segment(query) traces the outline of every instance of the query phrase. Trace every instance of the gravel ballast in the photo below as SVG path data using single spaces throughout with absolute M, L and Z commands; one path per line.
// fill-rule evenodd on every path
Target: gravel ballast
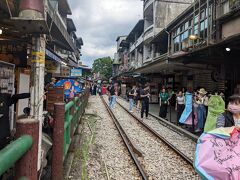
M 113 111 L 123 128 L 130 137 L 133 142 L 139 147 L 144 154 L 143 163 L 145 165 L 145 169 L 150 178 L 155 179 L 200 179 L 194 170 L 192 166 L 188 164 L 177 154 L 172 150 L 165 145 L 165 144 L 155 137 L 138 123 L 134 118 L 127 113 L 117 104 Z M 129 104 L 124 104 L 127 105 Z
M 154 117 L 150 115 L 149 115 L 148 119 L 144 118 L 144 123 L 145 123 L 166 139 L 173 145 L 178 149 L 185 155 L 189 158 L 189 159 L 194 160 L 194 155 L 196 146 L 196 142 L 195 142 L 191 139 L 185 135 L 181 133 L 176 133 L 178 132 L 174 131 L 168 127 L 165 126 L 158 122 L 160 121 Z M 120 98 L 118 98 L 118 102 L 126 108 L 130 107 L 129 106 L 129 103 L 126 101 Z M 136 108 L 133 113 L 135 115 L 139 117 L 140 117 L 140 113 L 137 113 Z
M 140 179 L 139 173 L 135 166 L 135 165 L 128 153 L 128 152 L 113 122 L 99 96 L 91 96 L 89 99 L 89 104 L 86 110 L 86 114 L 92 114 L 98 117 L 96 122 L 94 133 L 94 137 L 92 141 L 92 144 L 89 149 L 89 154 L 88 159 L 86 163 L 87 173 L 87 179 L 97 179 L 95 180 L 104 179 L 114 179 L 118 180 L 123 179 L 123 180 Z M 91 136 L 91 133 L 87 123 L 85 122 L 83 126 L 83 134 Z M 73 172 L 71 175 L 71 179 L 77 179 Z M 80 167 L 80 164 L 74 165 Z M 85 137 L 83 141 L 87 141 Z M 75 166 L 71 169 L 76 169 Z M 84 168 L 82 163 L 81 166 Z M 84 144 L 84 142 L 81 143 Z M 81 177 L 78 178 L 81 179 Z

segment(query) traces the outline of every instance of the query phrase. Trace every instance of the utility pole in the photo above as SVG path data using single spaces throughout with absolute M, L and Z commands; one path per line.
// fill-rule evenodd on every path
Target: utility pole
M 30 59 L 31 61 L 31 72 L 30 79 L 31 77 L 30 88 L 30 109 L 31 109 L 30 113 L 31 117 L 39 122 L 39 130 L 38 159 L 37 166 L 39 171 L 41 165 L 42 143 L 42 132 L 43 114 L 43 110 L 44 88 L 44 84 L 45 62 L 45 52 L 46 44 L 45 39 L 46 35 L 45 35 L 40 31 L 36 31 L 27 34 L 31 34 L 32 38 L 31 42 L 32 46 L 32 50 Z M 45 19 L 46 17 L 44 5 L 44 0 L 19 0 L 19 19 L 28 20 L 31 22 L 31 20 L 41 19 Z M 32 24 L 32 26 L 36 26 L 36 24 Z M 28 25 L 31 26 L 31 24 Z
M 31 67 L 31 86 L 30 93 L 31 91 L 30 106 L 31 111 L 30 113 L 31 117 L 39 121 L 39 135 L 38 164 L 38 168 L 39 170 L 41 164 L 41 160 L 42 134 L 43 112 L 44 89 L 44 84 L 45 64 L 45 49 L 46 45 L 45 40 L 45 35 L 37 34 L 32 36 L 32 46 Z

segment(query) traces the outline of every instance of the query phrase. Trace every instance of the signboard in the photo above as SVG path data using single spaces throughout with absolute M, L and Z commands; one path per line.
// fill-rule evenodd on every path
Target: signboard
M 71 69 L 71 76 L 78 77 L 82 76 L 82 69 L 80 68 L 73 68 L 75 69 Z
M 45 66 L 48 72 L 56 73 L 54 72 L 56 72 L 59 65 L 57 62 L 50 60 L 46 60 L 45 62 Z

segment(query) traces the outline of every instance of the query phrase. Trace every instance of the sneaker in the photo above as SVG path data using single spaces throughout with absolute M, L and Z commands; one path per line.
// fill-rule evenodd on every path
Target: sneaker
M 131 113 L 133 113 L 133 111 L 128 111 Z

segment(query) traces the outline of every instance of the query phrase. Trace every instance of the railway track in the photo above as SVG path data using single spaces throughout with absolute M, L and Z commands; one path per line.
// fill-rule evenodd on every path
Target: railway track
M 144 126 L 149 127 L 154 131 L 160 136 L 163 138 L 163 141 L 167 140 L 171 147 L 172 145 L 173 150 L 179 151 L 183 159 L 185 159 L 189 163 L 193 164 L 195 149 L 198 137 L 183 129 L 169 122 L 150 113 L 149 114 L 149 119 L 145 120 L 142 122 L 140 118 L 138 113 L 130 113 L 126 107 L 128 107 L 129 103 L 125 100 L 121 98 L 118 98 L 118 102 L 117 102 L 127 113 L 132 115 L 139 122 Z
M 166 139 L 148 125 L 140 120 L 137 116 L 129 112 L 123 105 L 119 104 L 117 106 L 113 111 L 108 106 L 103 97 L 101 97 L 108 112 L 113 119 L 114 123 L 118 130 L 127 148 L 143 179 L 184 179 L 188 178 L 195 179 L 199 179 L 198 175 L 194 171 L 192 165 L 194 161 L 179 150 Z M 173 175 L 177 175 L 178 175 L 174 178 Z
M 102 101 L 107 110 L 113 121 L 123 141 L 126 146 L 131 157 L 137 167 L 138 171 L 140 172 L 141 176 L 144 180 L 146 180 L 148 179 L 147 175 L 138 159 L 138 156 L 142 154 L 141 153 L 131 141 L 128 136 L 127 134 L 122 127 L 113 113 L 101 95 L 101 97 Z

